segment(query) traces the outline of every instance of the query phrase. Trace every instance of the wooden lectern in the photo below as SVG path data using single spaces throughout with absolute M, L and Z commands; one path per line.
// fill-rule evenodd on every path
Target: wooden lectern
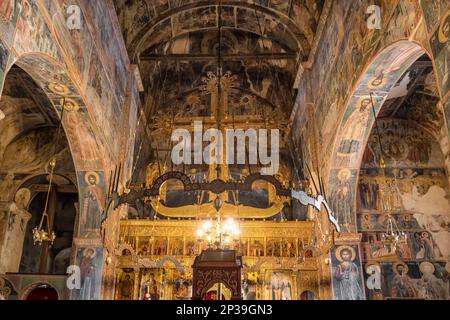
M 219 283 L 227 287 L 231 292 L 231 300 L 242 300 L 241 281 L 242 257 L 238 256 L 236 250 L 208 249 L 195 258 L 193 266 L 193 287 L 192 300 L 202 300 L 204 296 L 212 286 Z

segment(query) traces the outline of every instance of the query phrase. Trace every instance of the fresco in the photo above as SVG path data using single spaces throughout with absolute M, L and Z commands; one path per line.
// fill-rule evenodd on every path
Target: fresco
M 449 50 L 450 43 L 449 38 L 450 26 L 449 28 L 450 18 L 450 8 L 448 5 L 448 1 L 441 0 L 437 1 L 420 1 L 424 14 L 428 32 L 430 36 L 430 43 L 433 56 L 434 56 L 437 76 L 442 97 L 446 100 L 450 89 L 449 69 L 448 66 L 450 57 Z
M 75 64 L 75 68 L 78 72 L 78 76 L 76 79 L 82 86 L 84 88 L 88 79 L 87 72 L 91 50 L 93 50 L 93 41 L 90 33 L 86 29 L 86 20 L 84 19 L 84 15 L 80 15 L 80 21 L 81 29 L 72 29 L 67 28 L 67 16 L 65 12 L 67 5 L 71 3 L 70 1 L 58 1 L 47 1 L 47 9 L 49 14 L 52 18 L 52 23 L 55 31 L 57 31 L 56 35 L 58 43 L 64 43 L 64 50 L 66 50 L 71 59 L 71 62 Z
M 6 68 L 7 67 L 9 54 L 8 50 L 4 45 L 2 41 L 0 39 L 0 96 L 3 88 L 3 86 Z
M 360 263 L 359 250 L 357 245 L 343 245 L 333 248 L 331 256 L 332 282 L 334 299 L 341 300 L 365 300 L 364 291 L 364 286 L 362 282 L 362 271 L 360 267 Z
M 17 67 L 8 72 L 2 96 L 0 100 L 0 107 L 6 116 L 4 120 L 0 122 L 0 131 L 2 138 L 0 144 L 0 155 L 1 171 L 5 172 L 26 173 L 39 173 L 45 171 L 51 158 L 55 156 L 57 161 L 56 172 L 70 172 L 74 170 L 70 152 L 64 132 L 58 133 L 56 126 L 57 120 L 53 107 L 45 94 L 27 73 Z
M 105 181 L 103 172 L 88 171 L 88 172 L 81 171 L 77 172 L 80 197 L 80 215 L 79 224 L 80 228 L 78 233 L 80 237 L 93 238 L 99 238 L 100 236 L 101 217 L 105 203 Z
M 4 0 L 0 5 L 0 32 L 2 40 L 7 44 L 11 45 L 13 39 L 14 31 L 15 26 L 17 22 L 17 18 L 21 8 L 20 4 L 21 0 Z
M 443 262 L 405 262 L 400 260 L 395 262 L 369 263 L 365 264 L 366 273 L 365 274 L 365 281 L 372 289 L 366 289 L 368 299 L 409 299 L 432 300 L 444 300 L 450 298 L 450 293 L 448 284 L 450 271 L 450 264 Z
M 419 46 L 407 42 L 403 42 L 393 46 L 383 51 L 370 66 L 366 71 L 353 95 L 350 100 L 341 125 L 339 131 L 332 167 L 337 169 L 332 170 L 329 180 L 331 193 L 336 191 L 339 185 L 350 190 L 344 194 L 349 198 L 349 203 L 355 203 L 356 199 L 356 193 L 355 180 L 350 184 L 343 186 L 342 177 L 345 172 L 358 167 L 361 158 L 362 150 L 373 123 L 372 101 L 370 97 L 370 92 L 373 92 L 373 100 L 375 112 L 381 108 L 381 106 L 388 95 L 389 88 L 393 86 L 411 65 L 416 60 L 423 54 L 423 50 Z M 349 228 L 354 230 L 356 225 L 355 217 L 348 219 Z M 339 179 L 338 171 L 340 172 L 341 179 Z M 351 176 L 348 173 L 343 176 Z M 336 193 L 337 197 L 342 193 Z
M 50 30 L 41 16 L 35 1 L 23 0 L 19 2 L 20 11 L 16 26 L 16 31 L 14 41 L 14 47 L 18 53 L 33 52 L 42 52 L 46 53 L 57 60 L 61 60 L 57 47 L 51 35 Z
M 446 196 L 449 191 L 444 159 L 443 155 L 437 140 L 422 130 L 417 130 L 415 123 L 410 121 L 392 120 L 379 121 L 382 129 L 381 136 L 383 149 L 387 155 L 386 162 L 386 169 L 382 173 L 376 159 L 380 159 L 379 140 L 374 133 L 369 140 L 361 170 L 358 191 L 359 195 L 358 204 L 358 221 L 359 229 L 365 231 L 386 231 L 385 221 L 388 214 L 392 214 L 399 228 L 408 234 L 408 242 L 399 251 L 402 259 L 406 261 L 428 259 L 445 260 L 449 258 L 448 241 L 450 241 L 450 204 Z M 374 233 L 368 234 L 366 240 L 366 259 L 378 258 L 372 253 L 383 248 L 379 236 Z
M 81 275 L 81 289 L 74 289 L 71 294 L 72 300 L 96 300 L 100 299 L 101 286 L 102 280 L 103 249 L 104 248 L 88 247 L 83 248 L 77 248 L 75 262 L 80 267 Z
M 296 45 L 297 39 L 292 40 L 293 36 L 289 29 L 296 29 L 295 34 L 303 34 L 307 43 L 311 44 L 318 24 L 324 1 L 317 1 L 312 3 L 294 0 L 282 3 L 277 1 L 264 2 L 258 1 L 257 4 L 270 9 L 270 16 L 267 10 L 258 10 L 257 14 L 247 3 L 243 3 L 237 8 L 230 6 L 223 6 L 223 19 L 225 27 L 238 25 L 240 28 L 259 33 L 257 19 L 269 35 L 272 28 L 278 29 L 277 35 L 283 37 L 290 37 L 290 41 Z M 170 11 L 174 12 L 181 11 L 171 17 L 172 23 L 176 27 L 176 31 L 189 30 L 214 26 L 216 19 L 215 7 L 197 8 L 196 4 L 199 0 L 185 1 L 174 0 L 170 1 L 162 0 L 155 1 L 143 0 L 132 2 L 122 0 L 115 3 L 127 45 L 136 46 L 140 36 L 145 33 L 145 29 L 149 30 L 161 21 L 160 17 Z M 150 42 L 159 37 L 153 35 L 160 34 L 161 28 L 157 27 L 151 31 L 152 36 L 147 38 Z M 196 15 L 202 16 L 204 19 L 191 19 Z M 180 9 L 190 3 L 190 8 Z M 281 29 L 285 31 L 280 33 Z

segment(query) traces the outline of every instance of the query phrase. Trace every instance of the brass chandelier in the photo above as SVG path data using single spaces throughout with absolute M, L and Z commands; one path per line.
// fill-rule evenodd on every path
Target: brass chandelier
M 54 232 L 50 227 L 50 223 L 48 213 L 48 207 L 51 191 L 54 173 L 57 161 L 55 156 L 49 161 L 50 173 L 47 180 L 49 181 L 44 208 L 39 225 L 32 230 L 33 239 L 34 245 L 38 244 L 41 245 L 45 242 L 49 242 L 51 246 L 56 238 L 56 234 Z M 58 146 L 61 138 L 62 123 L 65 109 L 65 96 L 62 100 L 61 105 L 62 110 L 61 113 L 61 118 L 56 136 L 55 146 Z
M 398 246 L 401 244 L 407 244 L 407 234 L 399 229 L 395 219 L 391 213 L 387 213 L 387 218 L 385 222 L 386 230 L 381 235 L 381 241 L 385 250 L 388 256 L 396 254 Z M 384 155 L 383 148 L 381 140 L 381 136 L 378 125 L 375 110 L 372 94 L 371 92 L 370 96 L 373 115 L 374 115 L 376 132 L 380 149 L 380 167 L 382 174 L 387 182 L 385 170 L 386 168 L 386 163 L 384 159 Z M 394 179 L 395 185 L 397 185 L 397 181 L 394 174 Z M 398 192 L 398 188 L 396 186 L 395 190 Z
M 53 230 L 50 230 L 50 224 L 48 214 L 47 212 L 49 199 L 51 191 L 53 175 L 54 173 L 54 169 L 56 165 L 56 159 L 52 158 L 49 164 L 50 167 L 49 184 L 46 197 L 45 205 L 39 225 L 39 226 L 34 228 L 32 232 L 33 236 L 33 240 L 35 245 L 37 244 L 42 245 L 43 242 L 50 242 L 50 245 L 53 245 L 54 239 L 55 241 L 56 236 Z M 44 219 L 45 221 L 45 228 L 44 225 Z

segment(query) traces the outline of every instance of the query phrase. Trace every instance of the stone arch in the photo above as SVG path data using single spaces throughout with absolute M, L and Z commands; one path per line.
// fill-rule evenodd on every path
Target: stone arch
M 188 3 L 171 9 L 159 15 L 153 19 L 141 30 L 136 34 L 131 43 L 130 48 L 131 57 L 136 58 L 142 50 L 146 40 L 152 35 L 156 28 L 156 27 L 174 16 L 197 9 L 205 8 L 219 5 L 219 0 L 213 1 L 200 1 L 192 3 Z M 283 26 L 284 30 L 295 42 L 297 46 L 297 50 L 306 44 L 306 39 L 303 34 L 301 28 L 299 28 L 291 18 L 264 5 L 251 2 L 241 2 L 233 0 L 222 1 L 222 6 L 225 7 L 236 6 L 244 10 L 251 10 L 251 12 L 257 11 L 259 15 L 266 17 L 267 16 L 277 21 L 281 25 Z
M 308 293 L 308 292 L 313 294 L 317 301 L 318 299 L 319 301 L 319 297 L 318 292 L 316 288 L 308 287 L 302 287 L 299 291 L 299 299 L 302 300 L 302 297 L 303 295 Z
M 76 171 L 81 171 L 86 168 L 103 168 L 99 151 L 100 150 L 88 112 L 88 108 L 77 86 L 72 80 L 64 65 L 47 54 L 40 52 L 29 52 L 16 57 L 5 73 L 5 77 L 13 65 L 16 65 L 25 71 L 43 91 L 48 98 L 60 120 L 61 118 L 62 105 L 64 104 L 65 108 L 62 123 L 62 128 L 65 132 L 75 167 Z
M 356 196 L 360 167 L 365 147 L 375 121 L 372 110 L 370 97 L 372 93 L 375 114 L 378 115 L 391 90 L 397 83 L 412 64 L 425 54 L 430 56 L 429 52 L 418 43 L 406 40 L 401 40 L 382 49 L 368 64 L 353 89 L 352 93 L 347 100 L 337 133 L 329 165 L 328 176 L 329 193 L 332 207 L 344 232 L 356 232 Z
M 64 294 L 58 290 L 58 288 L 48 282 L 39 282 L 37 283 L 33 283 L 23 288 L 19 294 L 19 300 L 26 300 L 29 294 L 35 289 L 42 285 L 46 285 L 55 290 L 57 294 L 58 298 L 59 301 L 63 296 L 64 298 Z
M 5 77 L 14 65 L 20 67 L 31 78 L 47 97 L 57 119 L 61 120 L 62 125 L 67 141 L 68 146 L 73 163 L 77 182 L 79 201 L 76 207 L 77 213 L 74 229 L 74 238 L 81 237 L 87 237 L 90 231 L 97 237 L 101 237 L 100 227 L 94 215 L 85 210 L 85 197 L 88 188 L 94 188 L 99 200 L 97 202 L 99 211 L 103 210 L 102 205 L 106 187 L 104 171 L 105 161 L 104 143 L 91 117 L 87 99 L 77 80 L 72 74 L 66 64 L 46 53 L 33 51 L 18 54 L 14 49 L 10 52 L 9 64 L 5 72 Z M 86 180 L 90 176 L 96 177 L 95 185 Z M 86 220 L 94 227 L 88 230 Z M 76 263 L 76 256 L 74 254 L 72 263 Z

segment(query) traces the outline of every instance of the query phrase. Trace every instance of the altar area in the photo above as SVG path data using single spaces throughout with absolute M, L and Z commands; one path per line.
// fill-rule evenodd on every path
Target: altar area
M 177 300 L 192 299 L 192 267 L 195 257 L 208 247 L 207 242 L 196 239 L 196 231 L 201 221 L 195 220 L 167 220 L 121 220 L 121 238 L 124 242 L 118 250 L 120 255 L 116 271 L 115 299 L 136 300 L 154 299 L 167 300 Z M 230 243 L 229 248 L 235 250 L 243 259 L 242 278 L 242 295 L 244 299 L 287 300 L 300 299 L 302 295 L 319 296 L 319 267 L 313 246 L 314 223 L 309 221 L 292 221 L 278 222 L 262 221 L 238 221 L 242 236 Z M 224 292 L 223 297 L 228 298 Z

